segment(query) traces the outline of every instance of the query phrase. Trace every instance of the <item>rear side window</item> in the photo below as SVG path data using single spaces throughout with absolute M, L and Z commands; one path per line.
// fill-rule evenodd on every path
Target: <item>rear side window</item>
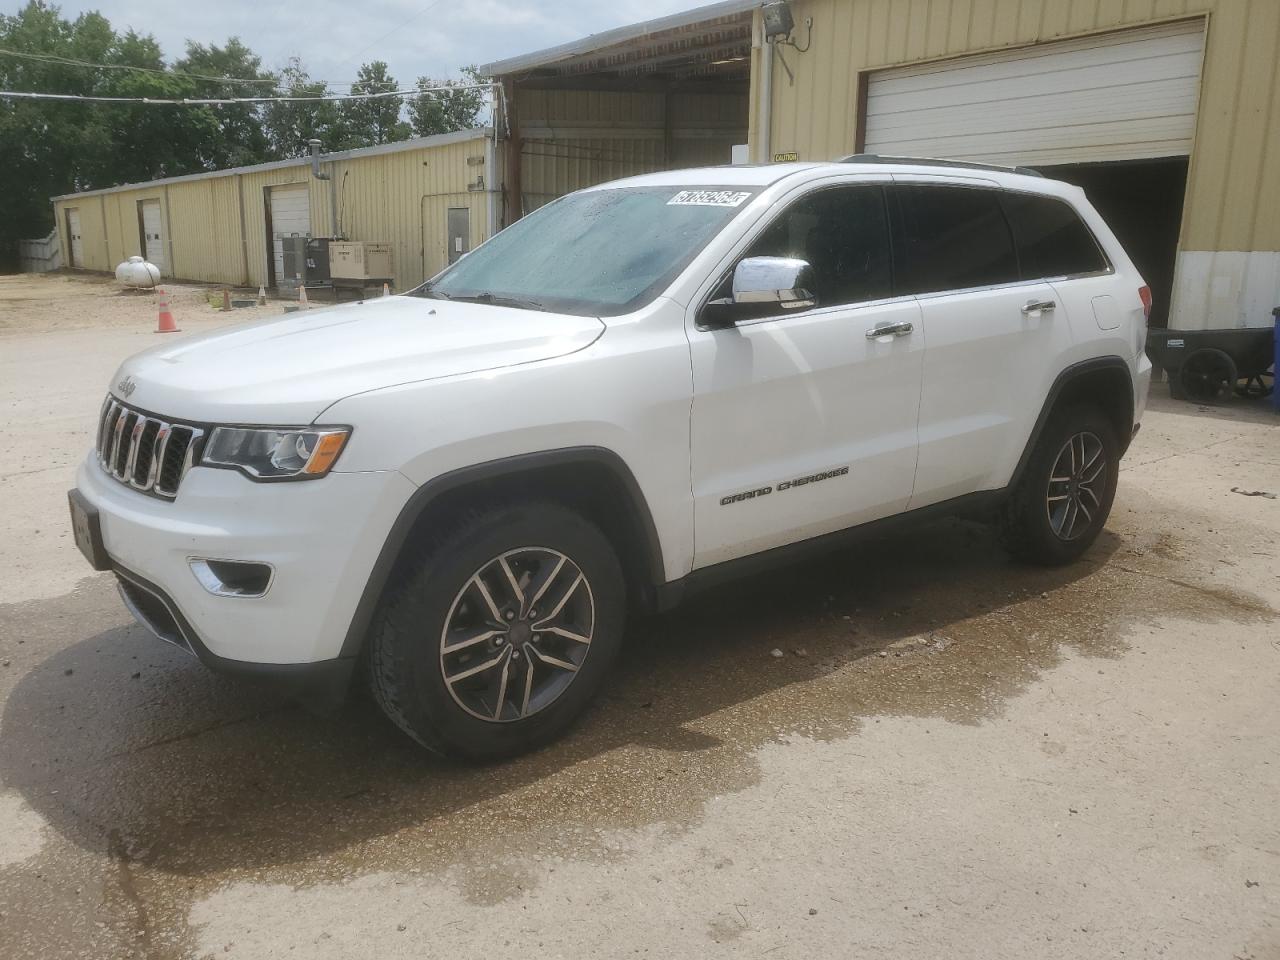
M 1002 198 L 1016 241 L 1024 280 L 1090 273 L 1107 270 L 1108 264 L 1091 232 L 1071 206 L 1060 199 L 1026 194 L 1007 193 Z
M 895 293 L 903 295 L 982 287 L 1020 280 L 1018 262 L 1010 229 L 1000 203 L 999 192 L 981 188 L 903 185 L 892 189 L 899 201 L 899 250 L 901 254 Z

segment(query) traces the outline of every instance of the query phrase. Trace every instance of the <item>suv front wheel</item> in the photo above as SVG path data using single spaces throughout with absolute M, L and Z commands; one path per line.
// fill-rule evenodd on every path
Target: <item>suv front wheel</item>
M 1062 564 L 1078 558 L 1094 542 L 1106 522 L 1114 499 L 1119 470 L 1120 450 L 1113 425 L 1101 410 L 1091 405 L 1076 405 L 1054 412 L 1039 438 L 1023 474 L 1012 493 L 1001 517 L 1001 538 L 1010 553 L 1022 560 L 1048 565 Z
M 609 542 L 596 526 L 577 513 L 555 503 L 513 503 L 478 512 L 436 540 L 416 558 L 385 601 L 370 641 L 369 672 L 373 694 L 388 717 L 418 742 L 438 753 L 488 759 L 521 752 L 554 738 L 573 720 L 596 692 L 621 645 L 626 595 L 621 568 Z

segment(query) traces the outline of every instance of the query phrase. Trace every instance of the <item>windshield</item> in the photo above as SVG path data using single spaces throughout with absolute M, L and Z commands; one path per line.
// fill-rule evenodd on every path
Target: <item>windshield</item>
M 565 196 L 521 219 L 412 293 L 422 296 L 490 303 L 589 316 L 613 316 L 633 311 L 660 293 L 706 244 L 753 196 L 754 189 L 707 187 L 690 188 L 649 186 L 595 190 Z

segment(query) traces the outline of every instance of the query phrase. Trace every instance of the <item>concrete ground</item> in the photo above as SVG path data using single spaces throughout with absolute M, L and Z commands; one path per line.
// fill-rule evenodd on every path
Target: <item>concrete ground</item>
M 631 629 L 628 650 L 606 694 L 564 741 L 533 755 L 492 767 L 449 764 L 424 756 L 359 699 L 336 715 L 317 719 L 260 690 L 218 678 L 130 622 L 107 576 L 92 574 L 71 544 L 64 497 L 116 362 L 157 339 L 149 297 L 126 299 L 94 279 L 0 280 L 0 391 L 6 452 L 0 472 L 0 957 L 200 958 L 651 957 L 1169 958 L 1243 960 L 1280 957 L 1280 501 L 1232 490 L 1280 492 L 1280 419 L 1260 407 L 1201 408 L 1169 401 L 1160 387 L 1127 461 L 1109 528 L 1083 562 L 1059 571 L 1010 564 L 983 528 L 953 521 L 724 589 Z M 192 331 L 226 322 L 191 290 L 180 293 L 179 324 Z

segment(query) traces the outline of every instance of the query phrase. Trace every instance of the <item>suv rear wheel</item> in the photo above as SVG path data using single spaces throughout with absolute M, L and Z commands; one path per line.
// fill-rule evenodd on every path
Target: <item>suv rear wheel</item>
M 421 744 L 439 753 L 476 758 L 498 757 L 524 751 L 554 738 L 574 719 L 598 689 L 620 647 L 625 615 L 625 589 L 620 565 L 605 535 L 584 517 L 556 503 L 509 504 L 476 513 L 425 549 L 385 600 L 370 641 L 369 672 L 373 694 L 388 717 Z
M 1017 558 L 1050 566 L 1070 562 L 1084 553 L 1101 531 L 1112 507 L 1118 476 L 1120 452 L 1113 425 L 1101 410 L 1091 405 L 1074 405 L 1055 412 L 1042 432 L 1025 470 L 1001 517 L 1001 535 L 1006 548 Z

